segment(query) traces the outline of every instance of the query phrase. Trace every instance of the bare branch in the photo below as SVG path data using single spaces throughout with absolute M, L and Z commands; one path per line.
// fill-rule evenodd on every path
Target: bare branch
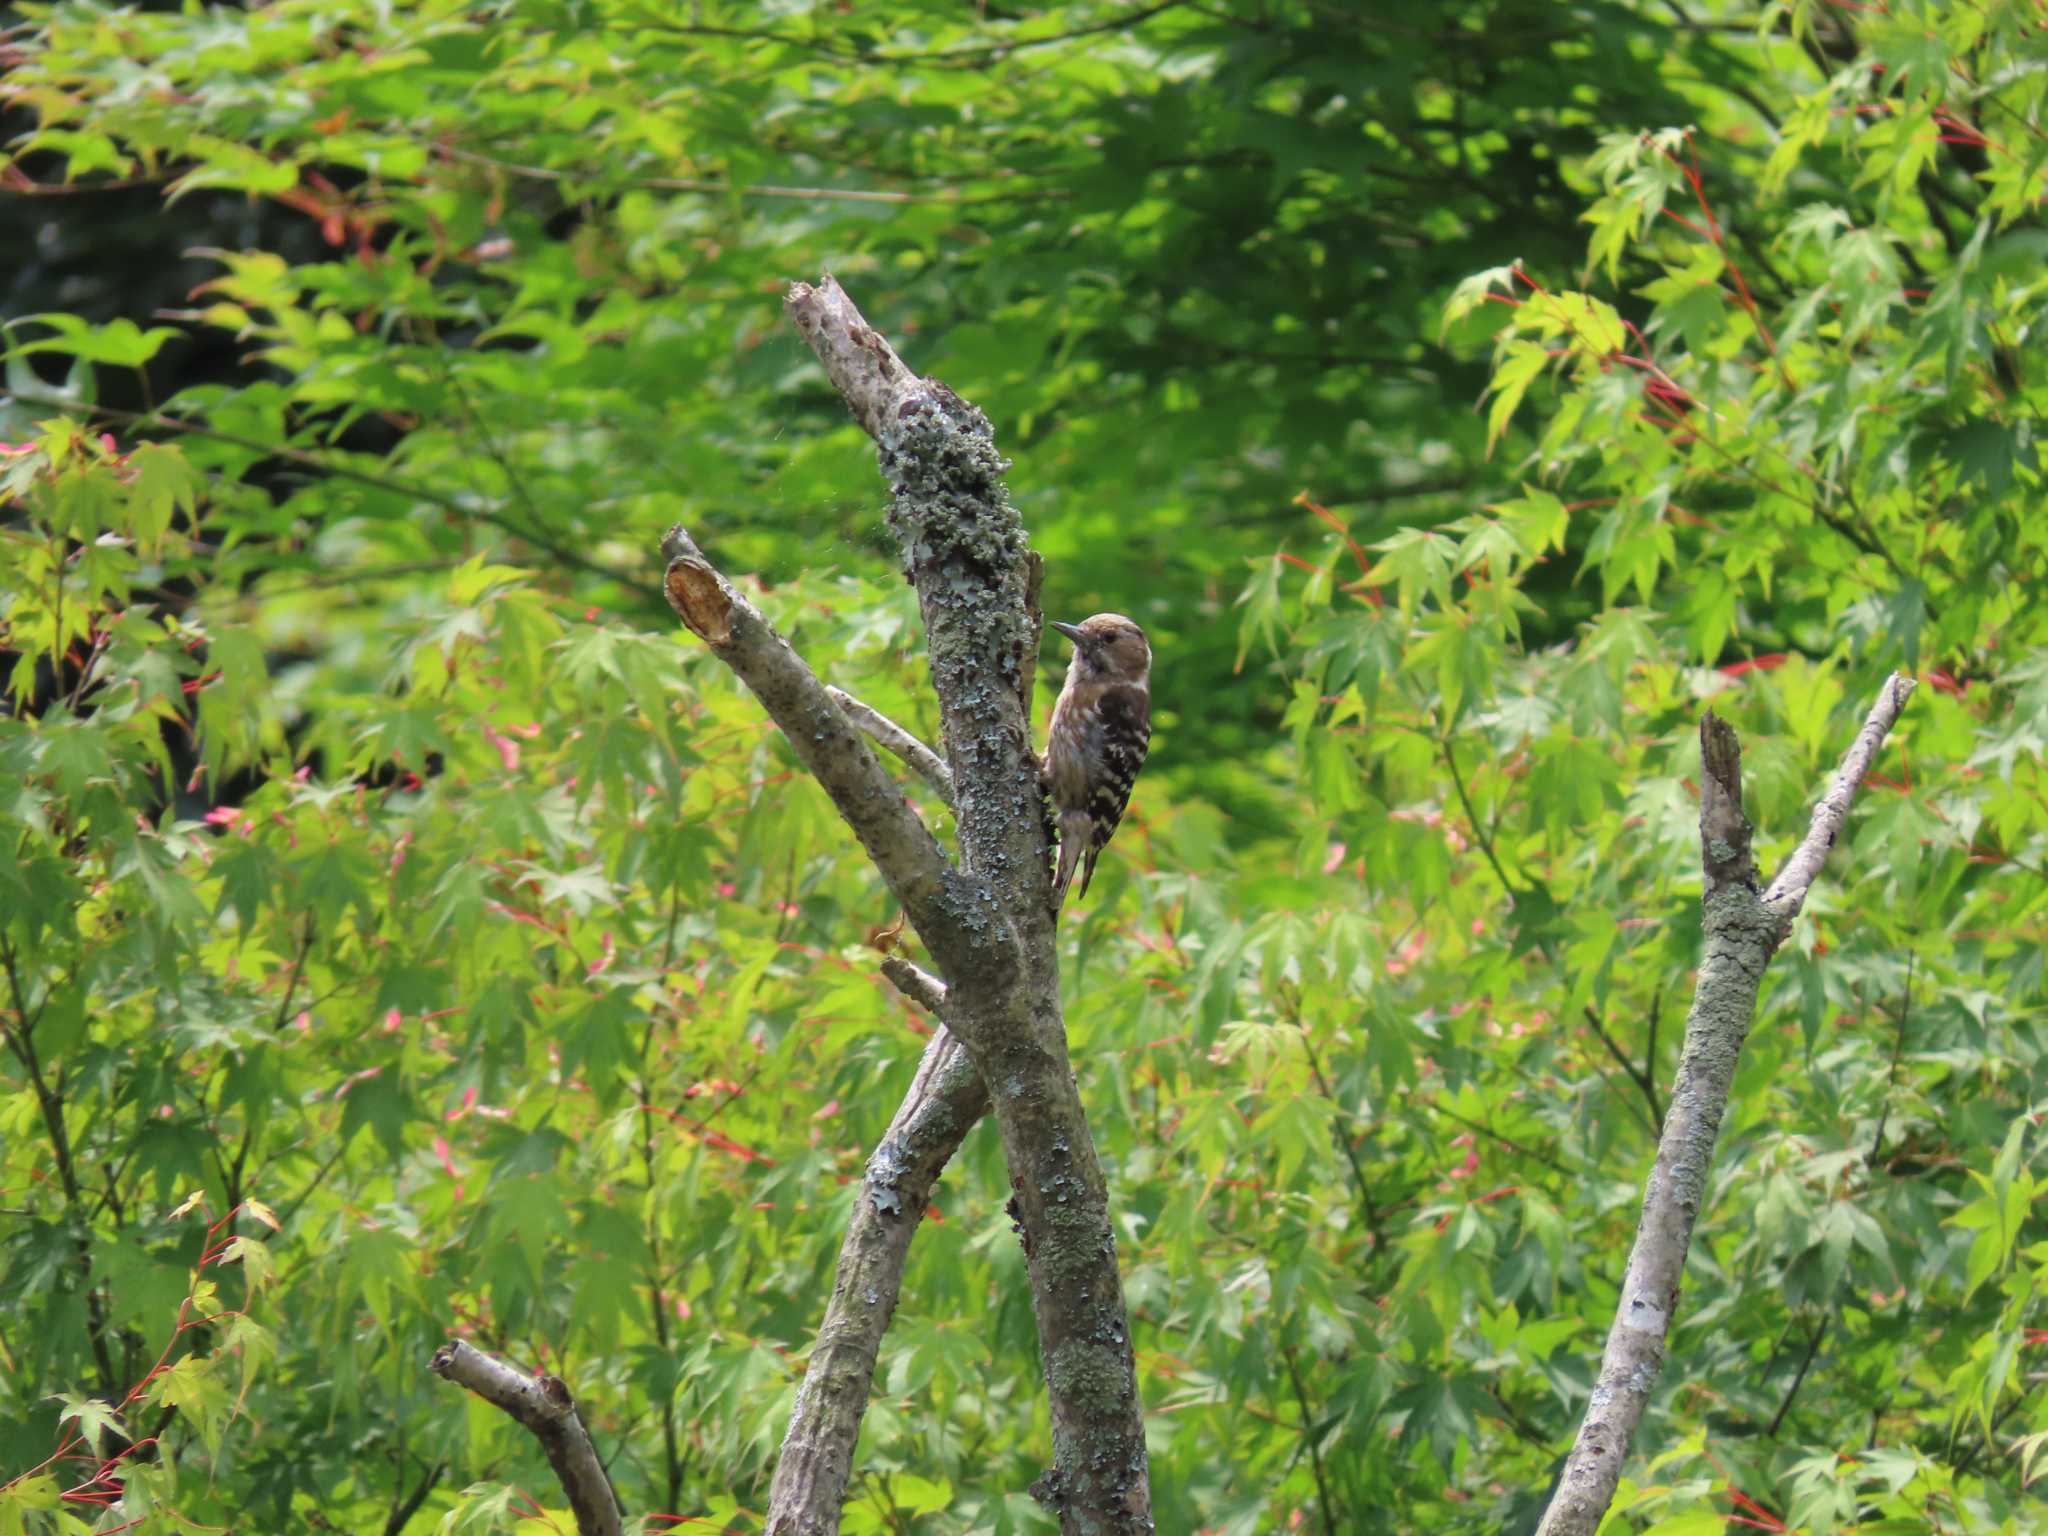
M 925 1212 L 939 1174 L 988 1107 L 987 1090 L 957 1038 L 943 1028 L 929 1042 L 912 1085 L 868 1164 L 838 1261 L 833 1293 L 806 1369 L 771 1488 L 765 1536 L 828 1536 L 839 1529 L 840 1512 L 882 1337 L 897 1305 L 907 1250 Z M 917 969 L 893 956 L 883 967 Z
M 671 604 L 686 623 L 755 695 L 805 766 L 827 792 L 928 945 L 938 954 L 956 920 L 940 913 L 953 877 L 950 864 L 927 828 L 811 669 L 755 608 L 706 560 L 685 529 L 671 528 L 661 547 L 670 560 L 664 585 Z
M 1764 895 L 1766 902 L 1780 911 L 1787 926 L 1801 909 L 1810 888 L 1842 828 L 1857 790 L 1882 744 L 1917 684 L 1902 672 L 1889 679 L 1845 757 L 1828 791 L 1815 805 L 1808 834 L 1786 862 Z
M 945 1004 L 947 989 L 944 983 L 913 963 L 899 956 L 888 956 L 880 964 L 881 971 L 905 997 L 932 1013 L 941 1015 Z
M 860 700 L 840 689 L 828 686 L 826 691 L 853 724 L 878 745 L 911 768 L 949 807 L 954 803 L 951 772 L 942 758 L 912 733 Z
M 614 1490 L 566 1385 L 555 1375 L 532 1375 L 458 1340 L 444 1343 L 431 1358 L 433 1372 L 490 1402 L 528 1429 L 537 1438 L 569 1501 L 580 1536 L 622 1536 L 622 1518 Z
M 816 286 L 794 283 L 785 298 L 785 312 L 822 363 L 831 381 L 868 435 L 879 440 L 887 427 L 905 408 L 928 394 L 928 385 L 909 370 L 884 336 L 873 330 L 829 272 Z
M 1701 833 L 1705 950 L 1687 1023 L 1682 1055 L 1615 1315 L 1584 1418 L 1537 1536 L 1593 1536 L 1612 1500 L 1631 1441 L 1661 1370 L 1693 1227 L 1705 1195 L 1716 1139 L 1766 966 L 1786 935 L 1846 816 L 1855 788 L 1912 690 L 1912 680 L 1897 674 L 1888 682 L 1813 816 L 1812 830 L 1767 894 L 1758 895 L 1750 825 L 1741 808 L 1740 746 L 1732 729 L 1709 711 L 1701 723 Z
M 1050 896 L 1048 835 L 1029 704 L 1036 670 L 1035 572 L 986 416 L 940 383 L 916 377 L 828 275 L 816 286 L 792 284 L 784 307 L 877 447 L 879 467 L 893 494 L 887 520 L 918 593 L 955 795 L 963 894 L 984 905 L 957 910 L 962 934 L 934 938 L 905 902 L 947 982 L 946 1023 L 961 1039 L 985 1083 L 1002 1084 L 995 1108 L 1024 1241 L 1051 1414 L 1055 1466 L 1032 1490 L 1059 1514 L 1064 1535 L 1139 1536 L 1152 1530 L 1144 1425 L 1105 1182 L 1068 1058 Z

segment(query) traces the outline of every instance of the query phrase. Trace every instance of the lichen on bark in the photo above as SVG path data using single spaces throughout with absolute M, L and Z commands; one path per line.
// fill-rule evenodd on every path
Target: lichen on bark
M 1016 1197 L 1049 1392 L 1058 1475 L 1042 1483 L 1067 1536 L 1141 1536 L 1152 1529 L 1142 1416 L 1103 1179 L 1069 1062 L 1050 900 L 1048 836 L 1030 727 L 1043 565 L 1034 558 L 1001 476 L 1007 471 L 986 416 L 939 383 L 916 377 L 829 278 L 790 289 L 785 308 L 876 445 L 893 500 L 886 517 L 919 598 L 956 810 L 959 863 L 915 923 L 943 974 L 946 1021 L 967 1049 L 979 1080 L 996 1088 L 996 1115 Z

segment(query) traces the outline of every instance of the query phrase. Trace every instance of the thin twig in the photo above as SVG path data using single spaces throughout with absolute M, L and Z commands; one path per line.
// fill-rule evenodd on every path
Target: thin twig
M 63 1079 L 60 1068 L 57 1088 L 49 1084 L 32 1036 L 42 1010 L 30 1011 L 14 945 L 0 937 L 0 956 L 14 1003 L 13 1027 L 0 1026 L 0 1031 L 26 1070 L 42 1116 L 66 1201 L 67 1214 L 75 1219 L 83 1216 L 83 1203 L 61 1091 Z M 81 1220 L 73 1229 L 75 1261 L 82 1277 L 87 1314 L 89 1340 L 105 1393 L 118 1394 L 122 1376 L 115 1370 L 108 1341 L 109 1323 L 104 1292 L 94 1283 L 90 1231 Z
M 1807 1349 L 1793 1380 L 1771 1421 L 1767 1431 L 1767 1437 L 1775 1438 L 1805 1379 L 1829 1330 L 1831 1318 L 1824 1315 L 1819 1325 L 1809 1340 Z
M 1585 1181 L 1589 1176 L 1585 1170 L 1572 1168 L 1555 1157 L 1510 1138 L 1482 1122 L 1445 1107 L 1435 1099 L 1421 1105 L 1427 1113 L 1444 1116 L 1498 1143 L 1520 1156 L 1548 1167 L 1567 1179 Z
M 1438 738 L 1439 749 L 1476 842 L 1512 905 L 1528 898 L 1526 894 L 1510 880 L 1498 856 L 1493 835 L 1478 816 L 1459 769 L 1449 733 Z M 1653 1137 L 1661 1133 L 1663 1118 L 1652 1076 L 1636 1067 L 1607 1030 L 1590 1003 L 1583 1012 L 1594 1033 L 1627 1077 L 1642 1092 L 1650 1104 L 1647 1118 L 1631 1097 L 1622 1098 L 1634 1116 Z M 1547 942 L 1536 937 L 1530 946 L 1554 967 L 1559 962 Z
M 384 1536 L 400 1536 L 404 1528 L 438 1484 L 446 1469 L 446 1462 L 436 1462 L 430 1466 L 413 1492 L 401 1499 L 394 1489 L 394 1504 L 384 1526 Z
M 1893 1049 L 1891 1054 L 1884 1101 L 1870 1151 L 1865 1158 L 1866 1167 L 1875 1167 L 1879 1160 L 1889 1116 L 1910 1008 L 1914 969 L 1917 962 L 1917 953 L 1909 956 L 1908 972 L 1899 1008 Z
M 1648 1102 L 1649 1114 L 1647 1118 L 1632 1099 L 1624 1099 L 1638 1120 L 1655 1136 L 1662 1131 L 1662 1111 L 1657 1098 L 1654 1081 L 1647 1072 L 1635 1065 L 1608 1032 L 1599 1014 L 1589 1002 L 1582 1013 L 1595 1034 L 1627 1077 L 1640 1089 Z
M 1646 1050 L 1646 1067 L 1653 1096 L 1658 1060 L 1658 1039 L 1661 1016 L 1662 994 L 1660 989 L 1652 994 L 1649 1011 Z M 1663 1110 L 1660 1102 L 1655 1105 L 1658 1129 L 1661 1135 L 1663 1123 Z
M 1361 1211 L 1377 1251 L 1383 1241 L 1382 1217 L 1372 1196 L 1368 1179 L 1348 1131 L 1340 1124 L 1337 1140 L 1349 1166 L 1359 1198 Z M 1296 1008 L 1292 1019 L 1300 1032 L 1304 1051 L 1319 1090 L 1332 1107 L 1341 1114 L 1348 1113 L 1347 1107 L 1339 1100 L 1325 1072 L 1306 1023 Z
M 291 1203 L 280 1210 L 278 1215 L 280 1227 L 289 1227 L 294 1216 L 318 1190 L 348 1149 L 348 1143 L 343 1141 L 320 1167 Z
M 2009 1417 L 2024 1405 L 2042 1378 L 2037 1376 L 2025 1385 L 2013 1399 L 1993 1417 L 1982 1439 L 1974 1443 L 1964 1455 L 1953 1463 L 1956 1481 L 1960 1482 L 1983 1452 L 1995 1448 L 1995 1436 Z
M 741 183 L 697 178 L 650 176 L 605 182 L 641 190 L 686 192 L 811 202 L 842 202 L 891 205 L 929 204 L 972 205 L 1029 200 L 1064 200 L 1073 194 L 1062 188 L 1035 188 L 1025 191 L 967 195 L 951 191 L 916 191 Z M 521 164 L 449 145 L 435 145 L 434 152 L 446 158 L 477 164 L 521 179 L 557 183 L 573 180 L 586 183 L 594 179 L 588 170 L 572 172 L 550 167 Z
M 1508 877 L 1471 801 L 1457 763 L 1450 737 L 1448 733 L 1439 738 L 1439 746 L 1460 803 L 1472 828 L 1474 837 L 1511 903 L 1521 896 L 1521 891 Z
M 659 598 L 659 591 L 637 578 L 615 570 L 491 507 L 479 506 L 427 485 L 348 465 L 286 444 L 263 441 L 156 410 L 137 413 L 63 398 L 11 391 L 9 397 L 25 405 L 80 413 L 134 426 L 156 428 L 245 448 L 317 472 L 431 504 L 464 518 L 472 518 L 533 544 L 560 563 L 606 579 L 649 599 Z
M 0 172 L 0 193 L 38 197 L 75 196 L 131 190 L 161 185 L 184 173 L 183 169 L 174 170 L 168 169 L 154 174 L 96 182 L 52 183 L 31 181 L 12 165 Z
M 670 1302 L 662 1279 L 666 1268 L 656 1201 L 646 1201 L 645 1232 L 650 1315 L 658 1347 L 666 1357 L 671 1349 L 668 1313 Z M 661 1393 L 661 1418 L 666 1497 L 662 1506 L 671 1511 L 679 1505 L 682 1476 L 682 1459 L 677 1434 L 674 1392 Z M 646 1072 L 659 1019 L 651 1013 L 643 1034 L 634 1091 L 642 1106 L 653 1103 Z M 680 898 L 680 882 L 671 882 L 667 932 L 656 978 L 665 978 L 672 962 Z M 656 1184 L 653 1118 L 644 1112 L 639 1115 L 643 1172 L 650 1197 Z
M 1300 1433 L 1309 1454 L 1317 1491 L 1324 1536 L 1333 1536 L 1337 1529 L 1320 1447 L 1315 1432 L 1313 1416 L 1292 1346 L 1285 1346 L 1282 1351 L 1302 1419 Z
M 310 916 L 301 923 L 300 941 L 287 984 L 271 1026 L 273 1036 L 281 1031 L 292 1010 L 292 1005 L 303 976 L 313 937 L 313 924 Z M 253 1144 L 255 1118 L 246 1114 L 244 1131 L 231 1169 L 223 1166 L 223 1187 L 230 1210 L 242 1203 L 243 1188 L 242 1179 Z M 214 1117 L 217 1122 L 222 1104 L 217 1104 Z M 223 1101 L 226 1093 L 225 1079 L 222 1088 Z M 216 1162 L 220 1161 L 216 1150 Z
M 914 734 L 855 697 L 836 687 L 827 686 L 826 692 L 840 707 L 850 721 L 873 741 L 908 766 L 950 807 L 954 804 L 952 776 L 945 761 Z
M 1105 33 L 1130 30 L 1183 1 L 1161 0 L 1153 5 L 1135 8 L 1112 18 L 1052 34 L 949 48 L 898 52 L 836 45 L 832 40 L 764 29 L 731 28 L 695 23 L 683 23 L 645 13 L 639 19 L 641 26 L 670 34 L 711 36 L 741 41 L 769 42 L 846 63 L 884 67 L 907 64 L 931 64 L 951 68 L 985 68 L 1015 53 L 1052 46 Z

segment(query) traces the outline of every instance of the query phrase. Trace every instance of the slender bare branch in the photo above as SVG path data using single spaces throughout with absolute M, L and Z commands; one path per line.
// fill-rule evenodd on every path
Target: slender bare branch
M 1791 854 L 1764 895 L 1764 901 L 1781 912 L 1787 927 L 1801 909 L 1809 890 L 1843 826 L 1856 793 L 1889 732 L 1916 686 L 1912 677 L 1895 673 L 1885 686 L 1844 759 L 1827 793 L 1815 804 L 1807 836 Z
M 878 745 L 908 766 L 950 807 L 953 803 L 952 775 L 944 760 L 914 734 L 855 697 L 836 687 L 828 687 L 826 691 L 853 724 Z
M 957 1038 L 943 1028 L 930 1040 L 910 1089 L 868 1163 L 839 1257 L 832 1295 L 805 1373 L 770 1491 L 765 1536 L 830 1536 L 839 1529 L 840 1512 L 883 1335 L 898 1301 L 906 1256 L 941 1171 L 988 1106 L 987 1090 Z M 893 977 L 892 965 L 917 970 L 893 956 L 883 967 Z
M 1701 722 L 1702 787 L 1700 820 L 1705 947 L 1679 1065 L 1616 1312 L 1584 1417 L 1537 1536 L 1592 1536 L 1611 1503 L 1632 1438 L 1660 1373 L 1693 1227 L 1705 1197 L 1718 1132 L 1767 963 L 1785 937 L 1846 818 L 1858 784 L 1914 687 L 1910 678 L 1890 678 L 1813 815 L 1811 831 L 1766 893 L 1758 894 L 1750 824 L 1741 808 L 1740 747 L 1733 730 L 1710 711 Z
M 409 1494 L 401 1493 L 402 1481 L 394 1492 L 392 1506 L 388 1514 L 384 1528 L 384 1536 L 400 1536 L 406 1526 L 438 1485 L 446 1471 L 447 1463 L 438 1461 L 426 1467 L 420 1481 Z
M 671 604 L 686 623 L 755 695 L 804 765 L 824 788 L 931 949 L 942 954 L 945 935 L 957 928 L 957 918 L 942 912 L 955 877 L 948 860 L 927 828 L 808 665 L 740 592 L 708 562 L 685 529 L 671 528 L 661 547 L 669 562 L 664 586 Z
M 432 1371 L 495 1405 L 530 1431 L 537 1438 L 569 1501 L 580 1536 L 622 1536 L 622 1517 L 612 1485 L 565 1383 L 553 1375 L 528 1373 L 458 1340 L 444 1343 L 431 1358 Z
M 944 983 L 913 963 L 899 956 L 888 956 L 881 962 L 880 969 L 903 995 L 929 1012 L 941 1015 L 945 1004 L 947 989 Z

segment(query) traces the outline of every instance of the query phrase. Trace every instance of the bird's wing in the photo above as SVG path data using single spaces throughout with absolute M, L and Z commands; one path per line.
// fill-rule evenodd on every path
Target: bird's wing
M 1088 810 L 1092 825 L 1082 873 L 1081 894 L 1085 895 L 1097 857 L 1115 831 L 1128 804 L 1132 788 L 1146 758 L 1150 736 L 1149 695 L 1145 689 L 1119 686 L 1105 689 L 1098 702 L 1103 771 L 1092 786 Z

